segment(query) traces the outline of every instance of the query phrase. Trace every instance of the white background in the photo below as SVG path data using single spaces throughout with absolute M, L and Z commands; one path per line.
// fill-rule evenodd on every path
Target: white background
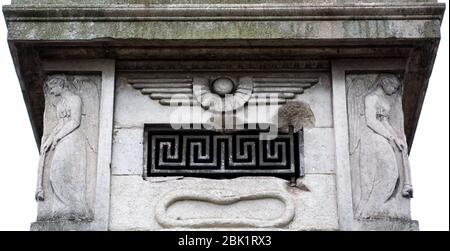
M 449 44 L 448 9 L 442 26 L 442 39 L 427 92 L 410 156 L 415 197 L 412 201 L 412 218 L 419 221 L 421 230 L 449 230 Z M 7 33 L 3 15 L 0 14 L 0 119 L 0 230 L 29 230 L 30 223 L 36 220 L 36 203 L 34 199 L 37 171 L 38 153 L 25 105 L 7 44 Z M 1 4 L 9 4 L 11 1 L 1 0 Z M 448 0 L 444 0 L 446 4 L 448 8 Z

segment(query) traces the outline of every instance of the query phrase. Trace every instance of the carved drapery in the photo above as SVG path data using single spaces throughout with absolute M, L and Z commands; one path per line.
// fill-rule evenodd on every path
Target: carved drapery
M 100 77 L 85 75 L 72 75 L 56 74 L 48 77 L 44 84 L 45 101 L 44 122 L 44 133 L 40 153 L 38 180 L 36 195 L 38 202 L 38 221 L 73 220 L 92 220 L 94 196 L 92 192 L 95 185 L 95 172 L 97 153 L 100 81 Z
M 410 218 L 409 205 L 409 198 L 413 196 L 410 177 L 410 170 L 407 153 L 407 146 L 403 126 L 402 95 L 402 83 L 396 75 L 390 74 L 355 74 L 347 76 L 346 82 L 347 86 L 347 94 L 349 133 L 349 145 L 352 174 L 353 204 L 356 218 Z

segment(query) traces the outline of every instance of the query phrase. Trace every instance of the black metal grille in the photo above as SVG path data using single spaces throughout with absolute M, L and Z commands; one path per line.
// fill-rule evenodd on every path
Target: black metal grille
M 188 129 L 176 130 L 165 127 L 146 127 L 147 166 L 147 176 L 169 176 L 173 175 L 190 176 L 225 177 L 232 177 L 246 175 L 265 175 L 286 177 L 303 176 L 303 139 L 302 132 L 296 133 L 279 133 L 277 138 L 269 141 L 260 139 L 260 134 L 264 130 L 243 130 L 224 133 L 214 131 L 194 129 Z

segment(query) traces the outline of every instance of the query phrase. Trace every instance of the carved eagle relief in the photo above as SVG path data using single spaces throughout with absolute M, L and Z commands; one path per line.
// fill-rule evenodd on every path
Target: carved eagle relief
M 275 104 L 285 104 L 288 100 L 293 99 L 298 95 L 302 94 L 306 89 L 310 88 L 319 82 L 318 78 L 273 77 L 259 77 L 244 76 L 240 77 L 220 76 L 200 76 L 202 77 L 182 78 L 158 78 L 128 79 L 128 83 L 134 88 L 141 91 L 142 94 L 147 95 L 152 99 L 159 101 L 160 105 L 189 106 L 200 106 L 207 110 L 215 112 L 228 112 L 236 110 L 246 105 Z

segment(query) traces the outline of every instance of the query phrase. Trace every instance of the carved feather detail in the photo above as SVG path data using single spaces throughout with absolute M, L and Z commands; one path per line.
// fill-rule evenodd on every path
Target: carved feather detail
M 194 78 L 158 78 L 128 79 L 128 83 L 145 95 L 149 96 L 151 99 L 159 101 L 160 105 L 199 106 L 204 106 L 206 109 L 222 111 L 229 111 L 237 109 L 245 105 L 280 104 L 285 104 L 288 100 L 293 99 L 298 95 L 302 94 L 305 90 L 311 88 L 319 82 L 319 78 L 280 77 L 240 77 L 235 79 L 237 86 L 232 98 L 231 102 L 226 102 L 217 95 L 211 92 L 208 84 L 212 81 L 207 77 L 198 77 Z M 210 96 L 217 96 L 217 101 L 211 100 Z M 196 87 L 204 87 L 200 89 Z
M 270 103 L 286 104 L 287 100 L 295 98 L 296 95 L 302 94 L 305 90 L 311 88 L 320 81 L 316 78 L 295 78 L 273 77 L 253 77 L 254 88 L 252 97 L 249 101 L 249 104 L 260 104 L 265 102 L 269 102 L 268 97 L 271 97 Z
M 192 78 L 149 78 L 147 79 L 128 79 L 128 83 L 134 88 L 141 91 L 142 94 L 150 97 L 151 99 L 156 100 L 162 105 L 169 105 L 173 104 L 184 105 L 199 105 L 194 100 L 192 92 Z

